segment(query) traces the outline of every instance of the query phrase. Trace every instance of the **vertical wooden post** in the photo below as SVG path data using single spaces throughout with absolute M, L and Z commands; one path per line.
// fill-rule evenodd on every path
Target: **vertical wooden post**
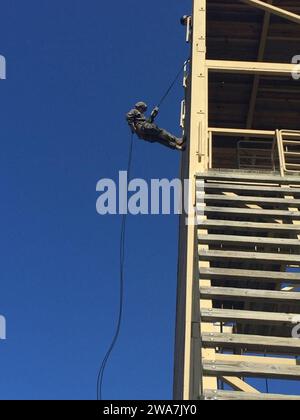
M 189 172 L 190 188 L 189 211 L 191 222 L 187 228 L 186 283 L 186 300 L 185 305 L 186 311 L 184 372 L 184 389 L 183 396 L 184 400 L 199 398 L 201 391 L 202 378 L 201 380 L 200 332 L 199 323 L 200 319 L 199 296 L 199 271 L 197 239 L 197 226 L 193 223 L 196 195 L 196 173 L 206 171 L 209 165 L 208 146 L 208 70 L 206 64 L 206 0 L 194 0 L 192 36 L 191 87 L 189 110 Z M 214 389 L 216 385 L 216 380 L 208 379 L 210 389 Z M 215 351 L 209 350 L 210 355 Z M 206 285 L 211 284 L 207 280 Z M 203 328 L 207 331 L 205 324 Z M 205 305 L 210 304 L 205 301 Z

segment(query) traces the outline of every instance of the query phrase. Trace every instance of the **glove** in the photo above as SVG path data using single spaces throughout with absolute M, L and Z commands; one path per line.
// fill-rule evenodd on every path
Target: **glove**
M 153 110 L 151 114 L 150 121 L 152 124 L 159 113 L 159 107 L 156 106 Z

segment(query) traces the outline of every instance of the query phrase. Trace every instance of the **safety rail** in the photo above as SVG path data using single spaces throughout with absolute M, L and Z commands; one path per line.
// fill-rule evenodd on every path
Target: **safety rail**
M 237 147 L 238 169 L 270 170 L 272 171 L 276 171 L 276 142 L 273 138 L 269 140 L 258 141 L 256 140 L 242 140 L 237 143 Z
M 300 173 L 300 131 L 292 130 L 276 130 L 272 131 L 264 130 L 236 129 L 230 128 L 208 128 L 208 148 L 207 152 L 209 157 L 208 162 L 209 169 L 213 169 L 213 158 L 214 150 L 213 141 L 215 136 L 229 137 L 233 137 L 237 138 L 237 169 L 280 171 L 281 175 Z M 245 140 L 240 140 L 242 138 Z
M 286 130 L 277 130 L 276 134 L 277 134 L 279 153 L 282 171 L 281 170 L 282 174 L 288 173 L 289 174 L 300 174 L 300 131 Z

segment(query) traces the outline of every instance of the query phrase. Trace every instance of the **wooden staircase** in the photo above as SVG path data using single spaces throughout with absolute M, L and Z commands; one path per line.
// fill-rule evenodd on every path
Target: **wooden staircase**
M 197 217 L 200 282 L 199 287 L 200 304 L 199 309 L 202 389 L 200 398 L 209 400 L 238 399 L 270 399 L 300 399 L 300 364 L 297 359 L 300 351 L 300 338 L 293 337 L 294 328 L 300 321 L 300 223 L 300 176 L 282 177 L 275 173 L 221 172 L 211 171 L 197 176 Z M 299 396 L 263 394 L 249 385 L 246 378 L 260 378 L 299 381 Z M 233 390 L 209 389 L 210 378 L 217 378 L 219 384 L 228 384 Z

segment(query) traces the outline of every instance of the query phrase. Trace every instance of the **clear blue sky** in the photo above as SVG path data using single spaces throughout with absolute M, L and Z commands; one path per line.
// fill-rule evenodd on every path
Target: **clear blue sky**
M 169 1 L 154 0 L 150 2 L 134 0 L 104 2 L 97 0 L 2 0 L 0 19 L 0 53 L 7 58 L 8 80 L 0 81 L 1 123 L 0 167 L 2 200 L 0 206 L 1 254 L 0 313 L 7 317 L 8 341 L 0 343 L 0 399 L 94 399 L 95 395 L 97 370 L 113 334 L 118 300 L 118 248 L 120 217 L 101 217 L 96 214 L 96 182 L 103 177 L 117 178 L 118 171 L 126 168 L 129 134 L 124 119 L 125 112 L 138 100 L 145 99 L 151 106 L 157 102 L 189 52 L 184 40 L 185 33 L 179 22 L 181 16 L 190 11 L 190 1 L 175 0 Z M 125 314 L 121 337 L 105 376 L 104 397 L 113 399 L 172 398 L 173 348 L 176 293 L 177 246 L 177 217 L 130 217 L 128 225 Z M 146 178 L 177 177 L 179 169 L 179 154 L 157 145 L 135 142 L 133 176 Z M 178 120 L 182 92 L 180 82 L 164 106 L 159 122 L 179 134 Z
M 103 177 L 117 178 L 118 171 L 126 168 L 129 137 L 123 114 L 138 100 L 143 99 L 154 106 L 189 53 L 178 18 L 190 11 L 191 0 L 153 1 L 149 2 L 134 0 L 103 2 L 96 0 L 2 0 L 0 19 L 0 54 L 7 56 L 8 80 L 0 81 L 1 123 L 0 167 L 2 200 L 0 206 L 1 254 L 0 313 L 7 317 L 8 340 L 0 343 L 0 399 L 95 399 L 97 370 L 112 337 L 118 305 L 118 256 L 120 217 L 99 217 L 95 210 L 97 181 Z M 128 224 L 125 313 L 121 336 L 106 373 L 104 385 L 104 399 L 168 399 L 172 397 L 173 351 L 176 292 L 177 248 L 177 217 L 129 217 Z M 134 152 L 133 177 L 175 178 L 179 171 L 179 154 L 159 146 L 136 141 Z M 182 92 L 180 82 L 166 103 L 158 122 L 178 134 L 179 108 Z

